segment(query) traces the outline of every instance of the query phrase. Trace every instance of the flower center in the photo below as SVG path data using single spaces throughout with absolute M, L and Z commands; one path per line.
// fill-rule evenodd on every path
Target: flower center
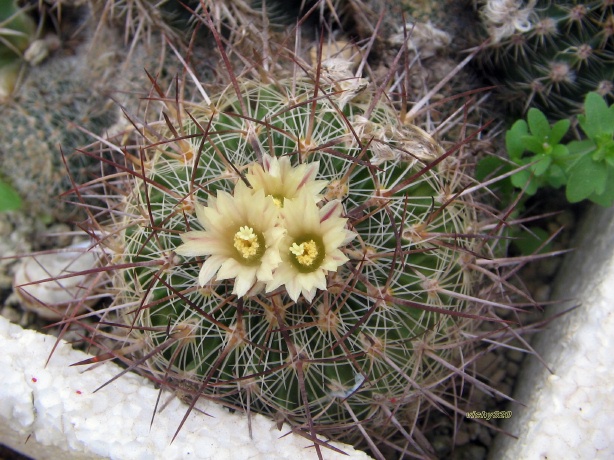
M 261 246 L 258 235 L 254 232 L 253 228 L 247 226 L 243 226 L 234 234 L 234 246 L 241 257 L 247 261 L 250 261 L 259 255 L 259 249 Z
M 293 264 L 299 271 L 299 272 L 306 273 L 314 271 L 319 268 L 325 257 L 325 251 L 323 243 L 320 238 L 314 237 L 309 237 L 296 241 L 288 248 L 291 255 L 291 260 Z
M 312 265 L 316 259 L 318 255 L 318 250 L 316 244 L 313 240 L 309 240 L 311 241 L 304 242 L 299 245 L 295 243 L 290 247 L 290 252 L 294 254 L 297 260 L 301 265 L 308 266 Z
M 277 208 L 283 208 L 283 196 L 276 195 L 272 195 L 272 194 L 267 196 L 271 197 Z

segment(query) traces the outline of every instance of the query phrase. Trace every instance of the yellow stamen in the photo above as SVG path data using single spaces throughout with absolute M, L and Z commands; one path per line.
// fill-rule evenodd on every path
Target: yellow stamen
M 234 246 L 238 251 L 243 258 L 247 259 L 256 255 L 257 251 L 259 247 L 258 238 L 254 231 L 251 227 L 245 226 L 241 226 L 239 231 L 235 233 L 234 238 Z
M 272 197 L 275 204 L 278 208 L 282 208 L 283 207 L 283 203 L 282 202 L 279 198 L 273 197 Z
M 312 265 L 318 256 L 318 250 L 316 244 L 313 240 L 309 240 L 311 241 L 304 242 L 298 245 L 294 242 L 289 249 L 291 253 L 295 255 L 297 260 L 301 265 L 308 266 Z

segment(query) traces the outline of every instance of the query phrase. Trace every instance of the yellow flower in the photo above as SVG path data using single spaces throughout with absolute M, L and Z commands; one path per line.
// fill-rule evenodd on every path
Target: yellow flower
M 327 181 L 321 180 L 315 180 L 319 167 L 319 162 L 305 163 L 301 164 L 296 167 L 292 167 L 289 157 L 283 157 L 279 158 L 264 154 L 262 161 L 263 164 L 254 163 L 246 177 L 247 180 L 254 190 L 264 190 L 265 195 L 272 197 L 278 207 L 282 206 L 285 198 L 291 199 L 296 197 L 301 193 L 305 192 L 313 196 L 316 202 L 321 199 L 319 192 L 327 185 Z
M 252 191 L 243 182 L 238 182 L 232 195 L 224 191 L 219 191 L 216 197 L 210 197 L 207 207 L 196 205 L 196 217 L 205 231 L 190 231 L 181 235 L 183 244 L 176 248 L 176 253 L 185 257 L 208 256 L 199 273 L 199 284 L 204 287 L 217 272 L 216 280 L 235 279 L 233 293 L 240 297 L 247 293 L 254 294 L 259 290 L 257 285 L 273 280 L 273 272 L 280 262 L 279 245 L 285 231 L 277 225 L 279 217 L 279 210 L 271 198 L 266 197 L 263 190 Z
M 355 237 L 355 233 L 345 228 L 347 219 L 341 217 L 342 209 L 341 201 L 333 200 L 319 209 L 310 194 L 302 193 L 293 200 L 285 199 L 282 211 L 283 223 L 287 232 L 280 245 L 280 251 L 282 262 L 275 271 L 273 280 L 267 283 L 266 290 L 269 292 L 283 285 L 292 300 L 297 301 L 301 293 L 311 303 L 318 289 L 326 289 L 326 273 L 335 271 L 349 259 L 340 250 Z

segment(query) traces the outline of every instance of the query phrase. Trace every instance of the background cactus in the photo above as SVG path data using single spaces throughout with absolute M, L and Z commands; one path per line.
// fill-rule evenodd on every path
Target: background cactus
M 90 180 L 92 168 L 96 168 L 95 163 L 75 154 L 74 149 L 79 146 L 91 142 L 89 135 L 81 131 L 79 127 L 99 132 L 113 124 L 117 119 L 118 112 L 111 102 L 91 91 L 91 84 L 81 77 L 84 70 L 75 59 L 52 62 L 43 68 L 24 85 L 24 89 L 13 102 L 3 107 L 3 112 L 6 116 L 6 122 L 0 132 L 0 167 L 10 177 L 13 184 L 28 204 L 31 211 L 37 213 L 59 215 L 66 212 L 65 204 L 59 198 L 60 193 L 71 188 L 71 182 L 63 161 L 61 149 L 65 154 L 71 173 L 76 181 Z M 41 79 L 42 74 L 50 77 Z M 71 216 L 65 213 L 64 218 Z
M 50 58 L 38 65 L 35 72 L 28 72 L 12 97 L 2 102 L 3 124 L 0 128 L 0 170 L 22 197 L 28 212 L 64 221 L 75 219 L 77 208 L 59 195 L 101 174 L 100 161 L 78 154 L 75 150 L 93 142 L 97 136 L 103 136 L 119 122 L 121 126 L 119 106 L 135 113 L 140 102 L 136 93 L 148 79 L 143 68 L 158 76 L 160 84 L 169 85 L 178 63 L 164 48 L 160 32 L 148 37 L 153 43 L 150 47 L 141 40 L 135 40 L 126 47 L 116 29 L 107 28 L 98 9 L 58 2 L 51 6 L 42 5 L 38 12 L 46 21 L 55 22 L 58 18 L 50 19 L 55 11 L 62 11 L 64 20 L 57 26 L 58 36 L 47 35 L 45 43 L 53 41 L 57 46 Z M 122 10 L 121 15 L 129 14 Z
M 69 219 L 74 208 L 58 198 L 61 193 L 73 187 L 62 157 L 63 152 L 73 179 L 78 183 L 90 180 L 94 171 L 99 169 L 99 163 L 74 153 L 74 148 L 91 143 L 91 136 L 79 128 L 100 134 L 118 120 L 118 109 L 111 101 L 93 89 L 91 81 L 94 72 L 77 58 L 69 57 L 51 61 L 39 67 L 38 72 L 30 74 L 13 100 L 3 105 L 3 125 L 0 131 L 0 169 L 4 172 L 27 205 L 31 213 L 52 215 L 64 219 Z
M 578 113 L 588 92 L 595 91 L 607 98 L 609 104 L 614 100 L 614 64 L 614 7 L 609 0 L 579 1 L 567 1 L 532 0 L 525 2 L 517 0 L 490 0 L 484 2 L 481 13 L 491 41 L 485 48 L 479 60 L 483 70 L 496 84 L 501 85 L 498 93 L 513 114 L 519 116 L 525 113 L 530 106 L 539 108 L 551 119 L 567 118 L 571 114 Z

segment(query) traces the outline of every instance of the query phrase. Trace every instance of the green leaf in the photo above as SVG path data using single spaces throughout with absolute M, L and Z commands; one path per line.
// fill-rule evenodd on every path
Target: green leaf
M 522 141 L 526 148 L 526 149 L 533 153 L 537 154 L 541 154 L 545 153 L 544 144 L 541 140 L 534 136 L 523 136 Z
M 522 139 L 524 136 L 528 135 L 528 128 L 526 122 L 523 120 L 518 120 L 512 125 L 511 129 L 506 132 L 506 149 L 511 159 L 519 159 L 526 149 Z
M 0 211 L 7 211 L 19 209 L 22 205 L 20 197 L 17 193 L 11 186 L 0 180 Z
M 589 197 L 590 201 L 591 201 L 599 205 L 604 207 L 608 207 L 612 206 L 613 203 L 614 205 L 614 191 L 613 189 L 612 193 L 608 194 L 605 193 L 601 195 L 593 195 Z
M 536 161 L 531 168 L 532 172 L 537 176 L 541 176 L 545 173 L 552 162 L 552 157 L 548 155 L 542 154 L 535 156 L 534 161 Z
M 585 139 L 587 140 L 575 141 L 570 142 L 567 146 L 569 153 L 573 155 L 577 154 L 584 155 L 590 153 L 596 149 L 596 145 L 594 141 L 590 139 Z
M 550 132 L 549 139 L 549 143 L 552 145 L 560 144 L 559 143 L 568 131 L 570 124 L 570 119 L 564 119 L 560 120 L 554 124 Z
M 596 161 L 598 161 L 610 158 L 614 158 L 614 140 L 609 135 L 605 134 L 599 134 L 594 140 L 596 144 L 596 148 L 591 154 L 592 158 Z
M 593 194 L 588 198 L 595 203 L 605 207 L 613 206 L 614 202 L 614 168 L 608 168 L 608 175 L 605 188 L 601 194 Z
M 566 191 L 566 196 L 569 202 L 573 203 L 578 202 L 589 197 L 594 193 L 599 194 L 603 193 L 606 187 L 608 172 L 604 162 L 594 162 L 590 156 L 584 156 L 571 166 Z
M 564 158 L 569 156 L 569 151 L 566 145 L 558 144 L 553 147 L 551 154 L 552 157 L 556 162 L 560 162 L 565 160 L 566 159 Z
M 531 108 L 528 112 L 527 116 L 527 120 L 529 128 L 531 132 L 537 139 L 543 143 L 547 141 L 550 133 L 550 125 L 545 115 L 539 110 L 535 108 Z
M 525 169 L 511 176 L 511 181 L 514 186 L 521 189 L 524 189 L 527 195 L 534 195 L 539 187 L 540 184 L 538 182 L 531 173 L 530 169 Z
M 585 99 L 585 115 L 578 115 L 578 120 L 582 129 L 587 136 L 594 140 L 600 135 L 609 135 L 610 138 L 614 133 L 614 106 L 608 107 L 606 102 L 602 96 L 594 92 L 589 92 Z
M 551 187 L 555 188 L 559 188 L 567 183 L 567 176 L 565 172 L 564 168 L 556 164 L 552 164 L 549 169 L 547 177 L 547 182 Z

